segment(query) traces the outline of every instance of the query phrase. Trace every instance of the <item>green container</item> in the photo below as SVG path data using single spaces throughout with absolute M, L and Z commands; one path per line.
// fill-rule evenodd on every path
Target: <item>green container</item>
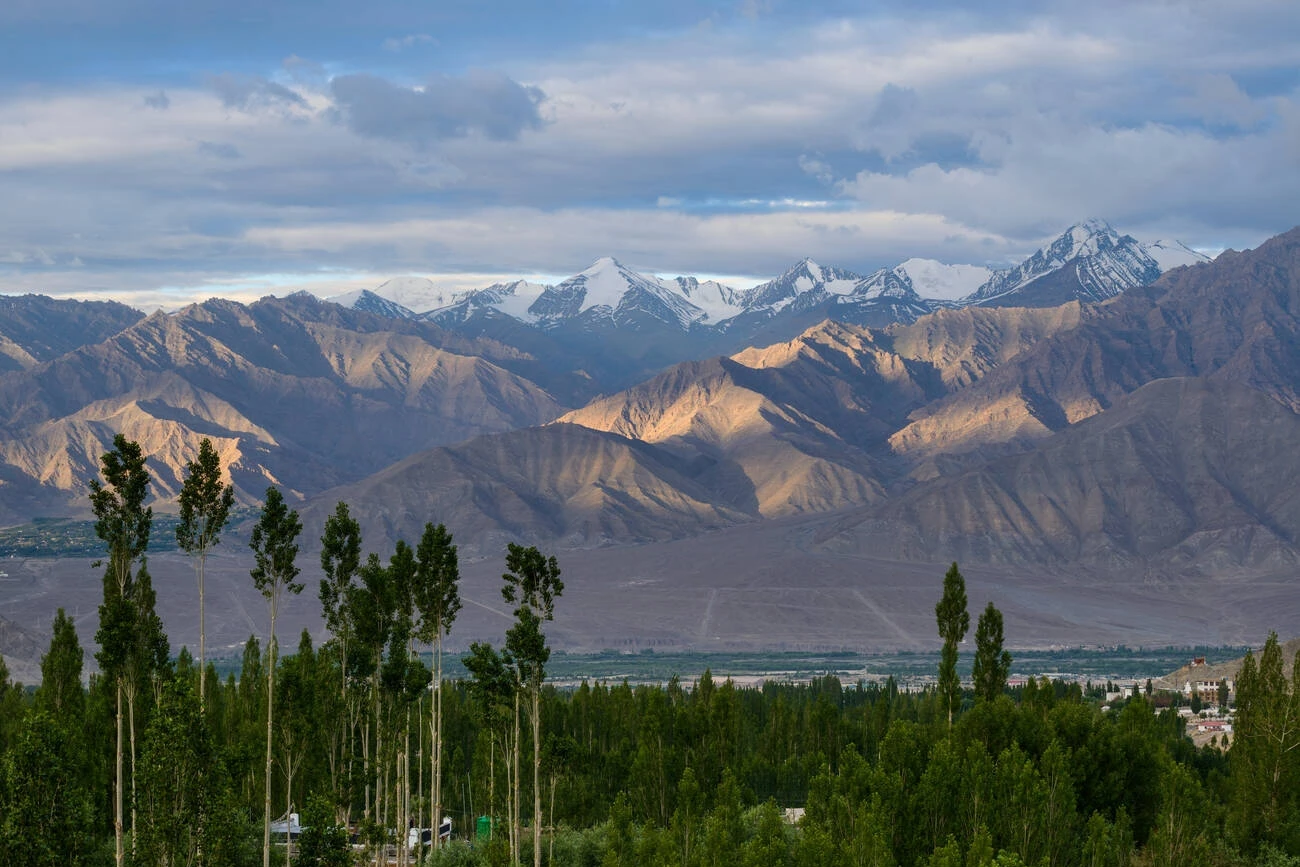
M 476 840 L 485 842 L 491 839 L 493 827 L 493 820 L 489 817 L 485 815 L 477 818 L 476 825 Z

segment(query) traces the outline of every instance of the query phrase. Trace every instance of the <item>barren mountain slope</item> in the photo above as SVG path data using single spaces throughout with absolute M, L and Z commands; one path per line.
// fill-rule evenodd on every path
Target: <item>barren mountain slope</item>
M 395 330 L 381 330 L 391 321 L 298 297 L 266 300 L 250 306 L 214 300 L 170 316 L 156 314 L 99 345 L 85 347 L 28 371 L 0 375 L 0 451 L 7 476 L 25 476 L 65 495 L 67 504 L 84 503 L 84 486 L 117 431 L 145 442 L 163 498 L 175 492 L 182 468 L 199 436 L 212 436 L 231 460 L 237 484 L 257 485 L 242 494 L 255 499 L 269 480 L 297 493 L 309 493 L 374 472 L 416 451 L 480 434 L 540 423 L 555 417 L 564 409 L 540 387 L 484 359 L 447 352 L 429 341 L 440 333 L 428 324 L 405 324 Z
M 309 526 L 322 526 L 337 501 L 347 501 L 361 522 L 368 544 L 382 548 L 381 540 L 418 539 L 425 522 L 446 522 L 464 552 L 498 554 L 509 541 L 570 547 L 669 539 L 749 520 L 747 513 L 718 501 L 690 476 L 691 467 L 653 446 L 571 424 L 556 424 L 490 436 L 417 454 L 361 482 L 325 492 L 303 507 L 303 520 Z
M 38 295 L 0 296 L 0 371 L 28 369 L 84 345 L 97 343 L 117 333 L 144 318 L 144 314 L 118 302 L 87 302 L 55 299 Z
M 1293 407 L 1300 406 L 1300 327 L 1294 311 L 1300 311 L 1300 228 L 1270 240 L 1254 251 L 1224 253 L 1212 263 L 1170 271 L 1150 286 L 1132 290 L 1083 314 L 1078 325 L 1044 339 L 968 388 L 919 410 L 912 421 L 890 439 L 894 452 L 923 467 L 928 459 L 978 451 L 988 455 L 1027 448 L 1031 443 L 1101 411 L 1145 383 L 1161 377 L 1215 375 L 1261 388 Z
M 1300 465 L 1292 458 L 1300 446 L 1300 417 L 1268 394 L 1236 384 L 1201 378 L 1158 379 L 1124 397 L 1106 411 L 1049 437 L 1031 452 L 993 461 L 976 469 L 924 483 L 895 500 L 830 522 L 819 536 L 828 550 L 916 560 L 1009 563 L 1089 563 L 1104 567 L 1136 566 L 1149 561 L 1213 572 L 1231 567 L 1290 568 L 1300 559 Z
M 753 510 L 766 516 L 833 509 L 878 499 L 883 493 L 879 471 L 869 453 L 911 409 L 924 403 L 926 392 L 907 362 L 877 344 L 875 334 L 854 326 L 825 323 L 794 341 L 760 350 L 748 350 L 734 357 L 680 365 L 640 385 L 563 416 L 562 420 L 659 444 L 683 455 L 704 455 L 732 473 L 739 472 L 754 495 Z M 715 473 L 708 483 L 723 488 L 727 482 Z

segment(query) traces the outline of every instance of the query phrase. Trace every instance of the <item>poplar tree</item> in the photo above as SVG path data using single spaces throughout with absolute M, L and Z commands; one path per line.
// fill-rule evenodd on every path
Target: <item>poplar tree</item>
M 443 662 L 443 636 L 449 632 L 461 607 L 457 549 L 444 525 L 427 523 L 417 549 L 417 569 L 414 590 L 415 604 L 420 613 L 417 638 L 432 645 L 431 704 L 430 716 L 431 824 L 435 829 L 440 827 L 442 808 L 442 754 L 443 706 L 442 702 Z
M 541 752 L 540 731 L 540 696 L 550 651 L 541 628 L 543 622 L 553 620 L 554 600 L 562 594 L 563 585 L 555 556 L 545 557 L 534 547 L 527 548 L 511 543 L 508 548 L 502 593 L 504 600 L 518 605 L 515 611 L 516 621 L 507 632 L 506 647 L 515 661 L 520 679 L 530 698 L 530 717 L 533 739 L 534 853 L 534 867 L 541 867 L 541 798 L 540 775 Z
M 73 734 L 79 733 L 84 721 L 85 695 L 81 678 L 84 660 L 84 651 L 80 645 L 74 623 L 66 614 L 63 608 L 59 608 L 53 624 L 53 633 L 49 649 L 41 661 L 41 688 L 36 695 L 36 706 L 47 711 L 56 722 Z
M 1300 653 L 1294 658 L 1291 683 L 1285 678 L 1282 648 L 1275 632 L 1271 632 L 1258 657 L 1248 651 L 1236 681 L 1237 693 L 1233 740 L 1229 755 L 1232 768 L 1231 808 L 1228 821 L 1239 840 L 1252 848 L 1260 842 L 1282 844 L 1294 825 L 1297 810 L 1296 792 L 1300 790 L 1300 667 Z
M 943 640 L 938 679 L 938 694 L 946 712 L 949 727 L 951 727 L 955 710 L 960 699 L 960 684 L 957 673 L 958 646 L 969 629 L 969 617 L 964 579 L 954 561 L 944 577 L 943 594 L 935 609 L 939 635 Z
M 254 553 L 255 563 L 251 576 L 257 588 L 268 601 L 270 616 L 270 633 L 268 645 L 266 745 L 264 796 L 263 867 L 270 867 L 271 788 L 273 727 L 274 682 L 276 666 L 275 628 L 280 600 L 284 593 L 298 594 L 304 586 L 295 580 L 300 572 L 295 562 L 298 551 L 297 538 L 302 528 L 297 512 L 288 508 L 278 489 L 271 485 L 267 490 L 261 515 L 253 530 L 250 546 Z
M 976 632 L 976 650 L 973 667 L 973 677 L 976 700 L 993 701 L 1005 690 L 1011 662 L 1011 654 L 1003 649 L 1003 615 L 990 601 L 978 621 Z
M 507 818 L 510 859 L 513 864 L 518 860 L 517 818 L 518 810 L 517 796 L 518 786 L 511 783 L 517 776 L 517 771 L 512 775 L 510 758 L 515 759 L 514 765 L 517 770 L 518 740 L 518 711 L 519 679 L 514 661 L 508 648 L 499 652 L 488 643 L 472 642 L 468 655 L 462 657 L 462 661 L 471 678 L 469 691 L 490 733 L 489 756 L 489 813 L 494 812 L 496 807 L 494 762 L 496 737 L 500 731 L 507 779 Z M 509 725 L 512 707 L 514 724 L 513 739 Z
M 199 703 L 201 713 L 206 707 L 205 604 L 205 567 L 208 554 L 220 541 L 220 534 L 228 521 L 234 495 L 233 484 L 223 484 L 220 459 L 210 439 L 205 437 L 200 441 L 198 458 L 188 463 L 179 497 L 180 521 L 176 528 L 177 543 L 181 550 L 195 558 L 198 584 L 200 632 L 199 655 Z
M 325 522 L 321 543 L 320 563 L 324 577 L 320 582 L 319 595 L 326 625 L 338 644 L 340 669 L 340 697 L 344 718 L 335 721 L 334 732 L 330 755 L 331 777 L 337 803 L 347 803 L 338 781 L 338 765 L 342 763 L 342 756 L 335 758 L 336 752 L 344 749 L 350 740 L 354 719 L 355 697 L 348 694 L 349 668 L 349 646 L 356 633 L 355 615 L 352 602 L 356 579 L 361 569 L 362 541 L 360 525 L 352 516 L 346 503 L 339 500 L 334 512 Z M 351 751 L 348 755 L 348 771 L 352 767 Z
M 134 705 L 135 683 L 130 676 L 136 628 L 135 607 L 135 564 L 147 550 L 152 521 L 152 509 L 144 506 L 150 478 L 140 445 L 119 433 L 113 439 L 113 449 L 100 457 L 104 483 L 95 478 L 89 482 L 91 507 L 96 518 L 95 533 L 106 545 L 108 558 L 103 581 L 103 601 L 99 609 L 100 626 L 95 638 L 101 649 L 96 655 L 101 671 L 114 682 L 116 697 L 116 744 L 114 806 L 115 862 L 120 867 L 125 864 L 123 799 L 124 781 L 124 699 Z
M 347 695 L 347 650 L 354 628 L 349 596 L 361 567 L 362 538 L 359 523 L 352 517 L 346 503 L 341 501 L 336 504 L 335 512 L 325 521 L 320 558 L 324 578 L 320 582 L 319 595 L 327 627 L 340 643 L 340 658 L 342 677 L 342 694 Z

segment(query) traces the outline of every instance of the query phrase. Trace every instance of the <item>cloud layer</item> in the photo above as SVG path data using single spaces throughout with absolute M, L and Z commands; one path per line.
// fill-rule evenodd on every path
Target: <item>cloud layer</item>
M 658 4 L 655 10 L 620 11 L 602 3 L 560 3 L 545 20 L 525 4 L 447 5 L 442 14 L 379 2 L 370 21 L 329 3 L 306 16 L 292 5 L 165 8 L 146 0 L 19 5 L 0 13 L 30 62 L 0 62 L 0 290 L 123 294 L 149 298 L 360 280 L 389 273 L 568 275 L 607 253 L 658 273 L 773 274 L 804 255 L 861 271 L 918 256 L 984 264 L 1012 261 L 1076 219 L 1098 215 L 1135 234 L 1176 237 L 1201 247 L 1249 246 L 1296 223 L 1300 191 L 1300 18 L 1283 2 L 1095 4 L 1082 16 L 1077 7 L 1011 4 L 975 15 L 956 6 L 943 16 L 888 3 L 868 18 L 802 4 Z M 38 57 L 72 56 L 81 28 L 144 20 L 146 51 L 125 52 L 111 43 L 57 68 Z

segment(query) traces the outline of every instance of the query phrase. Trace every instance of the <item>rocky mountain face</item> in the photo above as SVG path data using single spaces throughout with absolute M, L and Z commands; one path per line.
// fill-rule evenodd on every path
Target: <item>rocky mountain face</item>
M 560 425 L 505 434 L 499 462 L 475 460 L 470 486 L 456 495 L 486 515 L 502 493 L 533 508 L 514 530 L 575 546 L 611 542 L 610 527 L 565 517 L 583 503 L 627 496 L 628 483 L 606 488 L 598 478 L 558 485 L 553 474 L 519 476 L 511 455 L 536 450 L 576 424 L 642 450 L 615 463 L 633 474 L 646 462 L 676 470 L 653 475 L 710 512 L 707 526 L 824 511 L 833 515 L 815 535 L 821 550 L 892 558 L 1028 564 L 1091 563 L 1103 569 L 1158 561 L 1173 569 L 1275 568 L 1294 561 L 1300 523 L 1286 456 L 1300 445 L 1300 325 L 1290 311 L 1300 309 L 1300 229 L 1246 253 L 1228 253 L 1212 264 L 1178 271 L 1099 305 L 1074 302 L 1042 309 L 967 305 L 880 330 L 827 321 L 792 340 L 707 361 L 682 363 L 637 385 L 561 416 Z M 638 519 L 660 532 L 682 508 L 662 492 L 640 487 Z M 403 472 L 429 467 L 431 482 L 462 463 L 445 447 L 410 459 Z M 364 512 L 396 497 L 391 487 L 365 493 L 355 486 Z M 409 503 L 407 525 L 394 521 L 389 532 L 413 533 L 419 502 Z M 580 467 L 588 463 L 575 450 L 566 457 Z M 583 441 L 568 433 L 566 443 L 580 451 Z
M 890 442 L 923 482 L 885 506 L 846 517 L 824 533 L 824 544 L 843 551 L 864 546 L 902 557 L 924 556 L 925 551 L 985 561 L 1130 563 L 1154 561 L 1203 569 L 1290 566 L 1299 556 L 1300 515 L 1291 479 L 1300 404 L 1300 272 L 1300 230 L 1294 230 L 1245 253 L 1226 252 L 1211 265 L 1172 272 L 1151 285 L 1089 310 L 1078 325 L 1044 338 L 969 386 L 924 408 Z
M 1130 236 L 1120 235 L 1104 221 L 1089 220 L 1072 227 L 1052 242 L 1015 268 L 995 273 L 965 301 L 972 304 L 1004 306 L 1052 306 L 1072 300 L 1102 301 L 1126 290 L 1153 282 L 1165 270 L 1146 247 Z
M 299 296 L 244 305 L 219 300 L 141 319 L 101 340 L 0 375 L 0 519 L 84 510 L 86 484 L 115 432 L 139 439 L 149 454 L 164 508 L 201 436 L 212 437 L 247 503 L 273 482 L 303 500 L 304 515 L 320 521 L 338 499 L 348 500 L 376 538 L 415 537 L 426 520 L 446 521 L 466 551 L 494 552 L 507 538 L 578 547 L 656 541 L 770 519 L 826 514 L 806 538 L 820 550 L 906 559 L 1021 564 L 1092 563 L 1099 568 L 1154 563 L 1188 569 L 1282 568 L 1295 559 L 1297 523 L 1286 456 L 1300 444 L 1299 229 L 1243 253 L 1173 272 L 1103 300 L 1020 306 L 925 299 L 913 279 L 975 281 L 915 263 L 862 277 L 805 260 L 781 278 L 742 294 L 708 282 L 646 278 L 609 259 L 554 287 L 508 284 L 460 297 L 439 316 L 397 311 L 357 292 L 350 308 Z M 1045 299 L 1069 277 L 1099 292 L 1100 275 L 1140 275 L 1141 250 L 1095 226 L 1065 235 L 1022 269 L 990 302 L 1024 290 Z M 802 317 L 813 320 L 799 333 L 695 359 L 689 354 L 752 334 L 774 335 Z M 932 311 L 885 317 L 885 325 L 855 323 L 844 311 L 921 304 Z
M 299 296 L 244 305 L 214 299 L 172 315 L 154 314 L 101 343 L 82 347 L 30 369 L 0 375 L 0 498 L 6 520 L 84 510 L 86 483 L 98 473 L 98 460 L 118 432 L 140 441 L 149 457 L 157 494 L 164 502 L 177 493 L 183 466 L 196 453 L 199 438 L 211 437 L 246 502 L 256 499 L 271 482 L 299 496 L 366 476 L 422 448 L 549 421 L 565 409 L 546 389 L 510 368 L 526 370 L 536 362 L 509 348 L 466 340 L 423 323 L 403 323 Z
M 1178 242 L 1158 241 L 1148 247 L 1097 219 L 1076 224 L 1015 268 L 1001 270 L 915 258 L 865 276 L 805 259 L 775 279 L 743 291 L 691 277 L 664 278 L 640 274 L 612 258 L 599 259 L 586 270 L 552 287 L 519 280 L 470 292 L 442 293 L 424 278 L 397 278 L 368 294 L 355 292 L 330 300 L 383 313 L 378 295 L 395 302 L 394 316 L 417 315 L 453 329 L 481 330 L 484 320 L 504 316 L 540 329 L 630 332 L 690 332 L 695 358 L 705 349 L 732 352 L 766 338 L 786 340 L 823 318 L 880 328 L 896 323 L 909 323 L 940 308 L 975 305 L 1044 307 L 1076 300 L 1095 303 L 1151 281 L 1170 268 L 1207 260 Z
M 80 347 L 103 341 L 144 318 L 143 313 L 117 302 L 83 302 L 55 299 L 31 294 L 22 296 L 0 296 L 0 372 L 29 369 Z
M 506 527 L 518 537 L 576 546 L 648 541 L 761 519 L 828 512 L 884 501 L 908 469 L 890 452 L 889 437 L 926 403 L 979 379 L 1038 340 L 1078 323 L 1081 307 L 1077 304 L 1049 310 L 952 310 L 883 332 L 827 321 L 791 341 L 705 361 L 683 362 L 629 389 L 594 401 L 548 425 L 425 452 L 370 480 L 322 495 L 311 507 L 322 519 L 337 499 L 346 499 L 361 514 L 377 514 L 374 530 L 395 539 L 415 536 L 429 516 L 471 515 L 458 542 L 474 553 L 493 553 Z M 590 519 L 593 503 L 619 514 L 618 527 Z M 422 480 L 409 490 L 401 490 L 406 479 Z M 610 460 L 611 444 L 618 444 L 617 460 Z M 653 478 L 654 488 L 637 480 Z

